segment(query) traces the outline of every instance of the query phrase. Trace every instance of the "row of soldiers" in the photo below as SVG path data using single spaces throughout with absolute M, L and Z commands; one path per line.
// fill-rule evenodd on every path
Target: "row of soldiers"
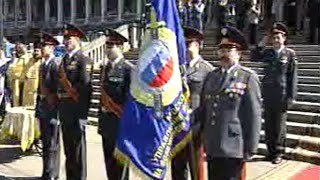
M 266 130 L 266 140 L 269 152 L 268 158 L 274 163 L 280 163 L 282 159 L 285 136 L 285 114 L 288 107 L 295 98 L 296 88 L 296 57 L 294 51 L 285 46 L 287 30 L 284 24 L 276 23 L 272 30 L 272 36 L 273 48 L 265 50 L 264 59 L 267 64 L 261 90 L 259 78 L 255 72 L 240 65 L 239 61 L 242 55 L 242 51 L 248 48 L 245 38 L 241 32 L 234 27 L 228 26 L 221 29 L 221 39 L 217 53 L 221 67 L 215 68 L 202 58 L 199 52 L 204 36 L 200 31 L 192 28 L 185 28 L 185 33 L 188 56 L 187 78 L 191 93 L 190 99 L 191 117 L 193 136 L 191 143 L 172 159 L 172 178 L 176 180 L 188 179 L 188 162 L 193 179 L 198 179 L 201 175 L 198 163 L 203 154 L 200 154 L 203 139 L 208 165 L 208 175 L 210 180 L 240 179 L 243 173 L 245 161 L 250 160 L 257 150 L 260 135 L 262 108 L 262 95 L 264 99 Z M 90 59 L 84 55 L 80 48 L 80 40 L 86 36 L 80 29 L 69 24 L 64 31 L 64 35 L 67 54 L 61 59 L 54 57 L 53 52 L 54 48 L 59 42 L 50 35 L 43 32 L 41 50 L 44 61 L 40 66 L 40 79 L 36 109 L 36 116 L 40 120 L 43 148 L 43 179 L 59 179 L 60 152 L 59 129 L 61 123 L 62 134 L 66 159 L 66 171 L 67 179 L 86 179 L 86 145 L 85 132 L 91 93 L 91 78 L 92 64 Z M 118 132 L 121 108 L 127 100 L 130 83 L 130 73 L 135 66 L 123 58 L 123 46 L 128 39 L 112 29 L 106 29 L 106 52 L 108 63 L 103 64 L 101 79 L 101 102 L 99 114 L 99 126 L 98 131 L 102 138 L 106 169 L 108 178 L 112 180 L 120 180 L 125 167 L 116 160 L 113 155 Z M 127 172 L 125 179 L 129 177 Z

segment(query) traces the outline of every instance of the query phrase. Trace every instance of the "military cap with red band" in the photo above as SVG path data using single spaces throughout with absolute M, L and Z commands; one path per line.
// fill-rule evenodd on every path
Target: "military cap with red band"
M 104 33 L 106 37 L 106 43 L 112 43 L 116 44 L 121 45 L 126 42 L 128 42 L 128 39 L 122 35 L 118 32 L 112 29 L 108 28 L 107 27 L 104 31 Z
M 190 41 L 188 42 L 193 41 L 203 41 L 204 37 L 204 36 L 202 32 L 194 28 L 190 27 L 184 27 L 184 35 L 186 39 L 187 42 Z
M 42 34 L 42 43 L 43 47 L 45 45 L 51 45 L 55 46 L 60 44 L 58 40 L 51 35 L 45 32 L 41 32 Z
M 86 41 L 88 41 L 88 39 L 84 32 L 79 28 L 74 25 L 67 23 L 64 26 L 64 37 L 72 37 L 70 36 L 78 37 L 83 40 Z

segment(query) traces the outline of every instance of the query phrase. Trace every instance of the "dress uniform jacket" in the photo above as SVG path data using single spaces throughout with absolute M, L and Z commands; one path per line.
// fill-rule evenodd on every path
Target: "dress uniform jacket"
M 191 104 L 190 102 L 190 107 L 192 111 L 191 115 L 192 129 L 194 134 L 198 134 L 200 130 L 201 121 L 200 116 L 201 111 L 200 108 L 200 101 L 202 89 L 204 83 L 205 77 L 206 79 L 207 74 L 213 70 L 213 66 L 206 61 L 202 59 L 202 57 L 200 57 L 200 59 L 192 66 L 188 68 L 187 73 L 187 82 L 190 89 L 190 98 Z
M 117 161 L 114 157 L 113 153 L 115 148 L 116 140 L 118 132 L 120 118 L 115 113 L 110 109 L 112 107 L 104 107 L 102 103 L 100 111 L 98 133 L 102 135 L 103 149 L 104 155 L 107 174 L 109 179 L 120 179 L 125 167 Z M 132 64 L 124 59 L 120 59 L 118 62 L 114 62 L 114 64 L 109 63 L 104 69 L 102 73 L 102 89 L 112 100 L 118 107 L 122 108 L 127 99 L 129 91 L 130 81 L 130 73 L 133 66 Z M 128 174 L 127 172 L 125 179 L 128 179 Z
M 200 104 L 201 94 L 203 87 L 204 82 L 208 73 L 209 73 L 213 70 L 213 66 L 206 61 L 199 57 L 199 59 L 191 66 L 187 70 L 187 82 L 190 89 L 190 103 L 191 113 L 190 117 L 191 121 L 191 127 L 193 135 L 193 139 L 191 144 L 183 149 L 173 158 L 172 163 L 172 180 L 179 180 L 188 179 L 189 174 L 187 165 L 189 164 L 192 179 L 198 176 L 199 169 L 198 164 L 200 153 L 200 149 L 202 142 L 200 134 L 201 124 L 201 109 Z
M 297 91 L 297 58 L 293 49 L 285 47 L 280 53 L 276 53 L 274 50 L 270 49 L 266 50 L 264 54 L 263 59 L 267 64 L 264 71 L 265 75 L 262 81 L 262 90 L 264 101 L 265 106 L 277 106 L 286 110 L 288 106 L 295 99 Z
M 102 86 L 103 90 L 107 93 L 114 102 L 121 106 L 124 104 L 127 99 L 127 96 L 129 92 L 130 80 L 130 73 L 133 66 L 128 62 L 124 59 L 122 59 L 115 64 L 111 66 L 111 64 L 106 65 L 104 73 L 102 79 L 103 79 Z M 100 110 L 99 127 L 98 131 L 103 137 L 111 140 L 115 142 L 119 123 L 119 118 L 108 109 L 102 108 Z
M 59 177 L 60 161 L 60 139 L 59 126 L 57 118 L 57 110 L 58 100 L 57 93 L 59 81 L 58 78 L 58 64 L 61 60 L 53 57 L 48 63 L 44 62 L 40 65 L 39 84 L 38 93 L 36 107 L 36 118 L 38 118 L 40 123 L 41 137 L 43 148 L 43 169 L 42 178 L 46 179 Z
M 208 158 L 243 158 L 248 153 L 254 153 L 256 152 L 259 140 L 261 123 L 261 101 L 260 86 L 258 76 L 252 71 L 240 65 L 235 65 L 230 71 L 230 72 L 224 75 L 223 70 L 220 68 L 209 73 L 206 79 L 202 95 L 202 112 L 204 123 L 204 142 Z
M 58 92 L 60 102 L 58 109 L 58 114 L 62 124 L 63 139 L 65 152 L 66 156 L 66 165 L 67 179 L 86 179 L 87 174 L 86 165 L 86 146 L 85 129 L 87 121 L 91 89 L 90 79 L 92 67 L 91 59 L 84 55 L 82 51 L 78 50 L 74 55 L 70 57 L 68 53 L 63 59 L 60 66 L 59 71 L 64 70 L 66 75 L 66 77 L 78 94 L 79 96 L 78 101 L 76 101 L 67 93 L 62 85 L 58 88 Z

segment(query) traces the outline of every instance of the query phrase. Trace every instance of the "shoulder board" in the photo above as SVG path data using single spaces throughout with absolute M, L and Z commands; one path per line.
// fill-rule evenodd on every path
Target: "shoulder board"
M 207 68 L 213 70 L 214 69 L 213 65 L 209 63 L 209 62 L 205 60 L 201 60 L 200 63 L 204 64 Z
M 124 65 L 129 68 L 132 69 L 136 66 L 135 65 L 129 61 L 124 59 Z
M 252 74 L 256 74 L 257 73 L 253 70 L 247 67 L 241 66 L 240 70 L 241 70 L 246 73 L 250 75 Z
M 289 48 L 286 48 L 287 51 L 291 54 L 295 55 L 296 53 L 293 49 Z

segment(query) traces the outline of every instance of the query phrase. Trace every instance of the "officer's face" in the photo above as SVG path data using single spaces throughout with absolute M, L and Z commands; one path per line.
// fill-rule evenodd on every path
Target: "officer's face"
M 43 45 L 42 51 L 42 55 L 45 57 L 49 57 L 53 52 L 54 46 L 50 45 L 45 45 L 44 47 Z
M 196 41 L 188 41 L 187 43 L 188 51 L 188 55 L 191 56 L 196 53 L 199 53 L 199 46 L 200 46 L 198 42 Z
M 235 45 L 227 44 L 221 44 L 219 47 L 217 54 L 218 54 L 218 57 L 221 62 L 230 63 L 235 62 L 233 61 L 238 61 L 240 59 L 241 53 L 237 48 Z
M 110 42 L 107 42 L 106 45 L 106 53 L 109 60 L 113 60 L 117 58 L 121 52 L 121 46 Z
M 65 42 L 65 44 L 67 51 L 71 51 L 75 49 L 79 46 L 80 40 L 80 38 L 78 37 L 70 36 L 72 37 L 68 37 Z
M 275 48 L 279 48 L 283 45 L 285 44 L 286 38 L 284 34 L 278 33 L 276 34 L 274 34 L 272 38 L 273 42 L 273 47 Z

